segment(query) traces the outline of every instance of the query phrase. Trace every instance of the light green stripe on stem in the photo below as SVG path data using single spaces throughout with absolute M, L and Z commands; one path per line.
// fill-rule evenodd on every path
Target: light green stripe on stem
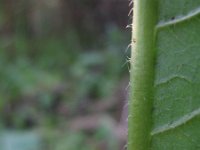
M 157 14 L 157 4 L 156 0 L 134 0 L 134 11 L 132 43 L 131 71 L 131 92 L 129 104 L 129 116 L 128 145 L 128 150 L 146 150 L 150 149 L 151 134 L 152 120 L 152 113 L 153 91 L 154 69 L 154 65 L 155 47 L 154 49 L 155 41 L 155 32 L 154 34 L 156 24 Z

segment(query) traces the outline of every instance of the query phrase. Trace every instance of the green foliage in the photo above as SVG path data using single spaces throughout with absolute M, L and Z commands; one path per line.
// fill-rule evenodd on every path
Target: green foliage
M 58 150 L 66 149 L 73 150 L 94 150 L 105 149 L 114 150 L 118 149 L 118 138 L 113 137 L 118 122 L 111 122 L 112 126 L 102 123 L 101 127 L 96 126 L 90 132 L 86 129 L 73 129 L 77 131 L 70 131 L 69 125 L 76 120 L 88 116 L 90 121 L 90 117 L 97 113 L 95 109 L 97 106 L 99 114 L 103 113 L 116 119 L 120 117 L 119 101 L 122 100 L 121 95 L 125 97 L 118 86 L 126 79 L 127 67 L 123 65 L 125 61 L 124 52 L 129 41 L 128 34 L 123 32 L 120 28 L 124 28 L 127 24 L 128 2 L 119 3 L 101 0 L 97 1 L 89 0 L 63 0 L 59 1 L 39 0 L 21 0 L 17 1 L 7 0 L 0 0 L 0 84 L 0 133 L 0 149 L 8 150 L 14 150 L 18 149 L 25 150 L 39 149 Z M 116 98 L 116 94 L 119 89 L 120 96 Z M 44 130 L 46 131 L 35 132 L 31 130 Z M 39 146 L 40 141 L 44 144 L 42 148 Z M 116 17 L 119 13 L 121 17 Z M 113 103 L 107 100 L 113 100 Z M 120 12 L 121 9 L 125 10 Z
M 54 130 L 60 130 L 60 126 L 67 125 L 81 110 L 86 114 L 90 114 L 87 103 L 93 103 L 104 100 L 108 96 L 112 95 L 120 79 L 124 74 L 127 67 L 122 65 L 125 63 L 124 51 L 127 45 L 127 34 L 122 32 L 117 28 L 113 26 L 108 28 L 106 35 L 101 47 L 95 46 L 88 49 L 83 49 L 75 32 L 72 31 L 60 38 L 56 37 L 47 37 L 39 39 L 36 38 L 32 39 L 27 38 L 23 35 L 17 34 L 12 37 L 7 38 L 2 35 L 0 43 L 0 80 L 1 84 L 0 89 L 0 130 L 3 131 L 9 129 L 15 130 L 11 133 L 7 132 L 0 134 L 2 149 L 7 150 L 6 144 L 9 140 L 12 147 L 8 150 L 14 150 L 15 144 L 21 144 L 18 148 L 28 150 L 38 145 L 37 150 L 42 147 L 35 143 L 36 139 L 45 145 L 44 149 L 55 150 L 79 150 L 77 149 L 87 150 L 100 149 L 101 145 L 110 150 L 114 150 L 118 148 L 117 140 L 113 135 L 112 127 L 107 123 L 103 124 L 93 131 L 92 135 L 85 132 L 72 132 L 66 127 L 65 132 L 54 133 Z M 46 130 L 40 134 L 37 132 L 32 133 L 33 128 Z M 28 143 L 30 147 L 22 146 L 23 142 Z M 27 133 L 23 133 L 24 130 L 28 130 Z M 81 109 L 82 105 L 87 107 Z M 16 130 L 22 132 L 15 132 Z
M 129 135 L 129 150 L 145 150 L 149 149 L 154 150 L 169 150 L 173 149 L 180 150 L 195 150 L 199 149 L 200 135 L 199 129 L 200 123 L 200 110 L 199 112 L 200 104 L 199 98 L 200 80 L 199 74 L 200 72 L 199 66 L 200 62 L 199 52 L 200 34 L 199 24 L 200 15 L 200 1 L 192 0 L 179 0 L 175 1 L 171 0 L 159 0 L 157 1 L 135 0 L 135 14 L 137 14 L 135 21 L 134 36 L 136 42 L 133 55 L 134 59 L 132 65 L 132 97 L 130 117 Z M 158 22 L 155 24 L 151 24 L 156 17 Z M 150 70 L 154 70 L 154 72 L 145 72 Z M 153 32 L 157 35 L 148 34 Z M 146 146 L 137 145 L 142 143 Z M 147 130 L 140 130 L 145 128 L 146 126 Z M 146 10 L 145 14 L 141 11 Z M 157 13 L 153 12 L 157 9 Z M 152 54 L 156 54 L 152 58 Z M 154 62 L 154 66 L 150 65 Z M 141 23 L 146 23 L 145 25 Z
M 54 149 L 57 150 L 79 150 L 77 149 L 84 150 L 90 150 L 89 146 L 83 146 L 85 137 L 83 134 L 79 133 L 75 134 L 77 133 L 73 134 L 70 134 L 61 138 L 56 142 L 55 143 Z

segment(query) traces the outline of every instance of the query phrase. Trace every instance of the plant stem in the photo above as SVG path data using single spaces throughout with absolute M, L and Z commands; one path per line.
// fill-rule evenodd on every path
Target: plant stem
M 154 57 L 156 52 L 154 47 L 155 43 L 155 28 L 157 17 L 157 11 L 156 0 L 134 0 L 134 14 L 132 42 L 132 46 L 131 69 L 131 90 L 129 106 L 129 117 L 128 146 L 128 150 L 146 150 L 150 149 L 150 143 L 151 141 L 150 132 L 152 125 L 152 113 L 153 91 L 154 69 Z

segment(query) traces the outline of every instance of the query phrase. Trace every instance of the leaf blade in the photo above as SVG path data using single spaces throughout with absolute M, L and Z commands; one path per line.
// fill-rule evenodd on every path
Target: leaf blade
M 200 125 L 200 102 L 199 100 L 200 96 L 199 92 L 200 88 L 200 71 L 199 67 L 200 61 L 200 28 L 199 30 L 200 22 L 200 1 L 188 0 L 177 1 L 167 0 L 159 0 L 158 12 L 159 18 L 157 26 L 157 34 L 156 49 L 157 53 L 156 57 L 155 76 L 155 84 L 160 82 L 161 84 L 155 88 L 154 98 L 153 127 L 151 135 L 152 135 L 152 145 L 151 149 L 154 150 L 192 150 L 200 149 L 200 132 L 198 128 Z M 163 7 L 168 7 L 164 9 Z

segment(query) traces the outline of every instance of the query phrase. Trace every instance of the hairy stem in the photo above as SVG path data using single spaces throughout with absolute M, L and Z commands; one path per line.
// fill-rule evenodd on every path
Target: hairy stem
M 152 124 L 152 113 L 153 91 L 154 69 L 154 62 L 155 50 L 154 46 L 155 40 L 155 32 L 154 34 L 156 23 L 156 10 L 157 12 L 156 0 L 134 0 L 134 11 L 132 43 L 131 71 L 131 92 L 129 106 L 129 117 L 128 146 L 128 150 L 146 150 L 150 149 L 150 143 L 151 139 L 150 135 Z

